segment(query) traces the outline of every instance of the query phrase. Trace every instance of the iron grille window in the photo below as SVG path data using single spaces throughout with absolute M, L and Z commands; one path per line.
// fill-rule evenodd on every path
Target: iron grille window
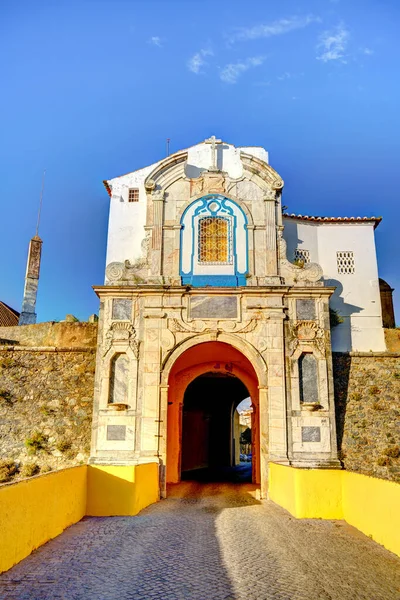
M 199 263 L 214 264 L 232 264 L 231 235 L 231 229 L 229 219 L 221 217 L 204 217 L 199 220 L 199 224 L 198 259 Z
M 129 191 L 129 199 L 128 197 L 129 202 L 138 202 L 139 200 L 139 189 L 137 188 L 130 188 Z
M 339 274 L 355 274 L 355 268 L 354 253 L 351 251 L 337 251 L 337 268 Z
M 294 252 L 294 260 L 299 262 L 301 261 L 305 264 L 311 263 L 310 262 L 310 254 L 309 250 L 296 248 Z

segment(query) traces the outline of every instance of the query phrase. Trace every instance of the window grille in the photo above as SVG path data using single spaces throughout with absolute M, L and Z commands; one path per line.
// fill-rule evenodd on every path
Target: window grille
M 294 260 L 297 261 L 301 261 L 305 264 L 311 263 L 310 262 L 310 254 L 309 250 L 296 248 L 294 252 Z
M 129 202 L 138 202 L 139 200 L 139 189 L 137 188 L 130 188 L 129 191 L 129 199 L 128 197 Z
M 337 268 L 339 274 L 354 274 L 355 270 L 354 253 L 351 251 L 337 251 Z
M 231 227 L 229 219 L 221 217 L 204 217 L 199 220 L 199 228 L 198 232 L 199 236 L 198 245 L 198 259 L 199 263 L 214 264 L 232 264 L 232 252 Z

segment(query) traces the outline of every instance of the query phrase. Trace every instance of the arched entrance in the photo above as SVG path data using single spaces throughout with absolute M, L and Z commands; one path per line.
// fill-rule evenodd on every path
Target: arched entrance
M 250 396 L 253 409 L 252 418 L 252 481 L 260 484 L 260 428 L 259 377 L 251 361 L 239 349 L 224 341 L 203 341 L 180 350 L 179 355 L 170 367 L 168 379 L 167 447 L 166 476 L 167 483 L 178 483 L 186 472 L 198 468 L 221 467 L 233 466 L 238 457 L 237 446 L 238 440 L 234 430 L 234 411 L 239 402 Z M 257 366 L 262 370 L 261 362 Z
M 249 391 L 239 378 L 229 371 L 215 372 L 210 371 L 199 376 L 190 383 L 185 390 L 182 411 L 181 479 L 186 479 L 202 481 L 231 481 L 251 482 L 257 478 L 252 473 L 252 459 L 246 455 L 246 462 L 240 462 L 240 436 L 241 432 L 240 419 L 237 409 L 238 405 L 250 397 Z

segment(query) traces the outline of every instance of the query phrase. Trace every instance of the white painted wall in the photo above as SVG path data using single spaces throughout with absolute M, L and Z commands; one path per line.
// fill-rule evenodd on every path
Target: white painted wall
M 293 261 L 293 251 L 297 247 L 309 250 L 311 261 L 319 263 L 322 267 L 326 284 L 337 288 L 331 299 L 331 306 L 345 318 L 345 322 L 332 329 L 332 351 L 382 351 L 386 350 L 382 325 L 377 263 L 373 223 L 308 223 L 284 218 L 285 229 L 284 234 L 288 248 L 288 258 Z M 355 274 L 338 274 L 336 251 L 353 251 L 355 260 Z
M 107 181 L 112 189 L 112 195 L 110 199 L 110 205 L 106 261 L 106 266 L 112 262 L 123 262 L 127 259 L 132 261 L 141 257 L 141 244 L 145 236 L 146 210 L 146 193 L 143 182 L 156 165 L 155 164 L 128 174 Z M 129 188 L 139 188 L 139 202 L 128 202 Z

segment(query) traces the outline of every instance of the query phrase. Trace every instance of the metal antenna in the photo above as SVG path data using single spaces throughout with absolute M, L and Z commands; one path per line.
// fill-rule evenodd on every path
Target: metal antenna
M 167 138 L 166 143 L 166 152 L 167 158 L 170 154 L 170 138 Z
M 39 206 L 37 223 L 36 230 L 36 236 L 38 236 L 39 227 L 41 214 L 42 204 L 43 195 L 44 189 L 45 178 L 46 170 L 44 170 L 43 175 L 42 182 L 42 186 L 41 190 Z

